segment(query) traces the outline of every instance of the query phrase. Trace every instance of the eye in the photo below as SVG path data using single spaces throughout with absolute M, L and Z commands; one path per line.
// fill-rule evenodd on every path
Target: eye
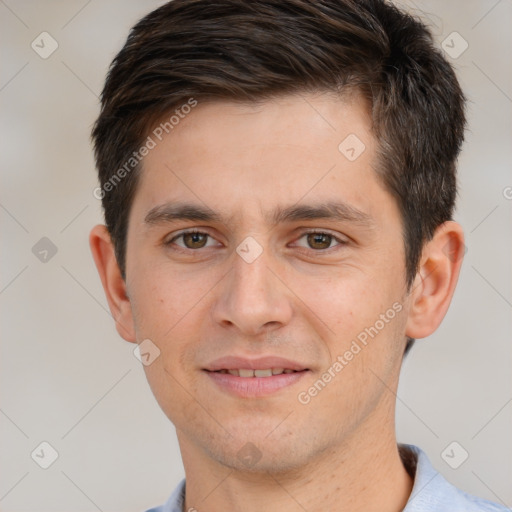
M 216 245 L 214 240 L 209 234 L 199 231 L 193 230 L 189 231 L 183 232 L 173 237 L 173 238 L 166 242 L 166 245 L 170 245 L 174 244 L 181 248 L 193 250 L 195 249 L 199 249 L 213 245 Z M 176 242 L 176 241 L 182 239 L 182 244 Z M 208 244 L 208 239 L 210 238 L 212 243 Z
M 310 231 L 303 234 L 298 240 L 305 238 L 307 244 L 307 248 L 313 249 L 316 251 L 322 251 L 333 248 L 332 243 L 337 241 L 337 243 L 334 247 L 338 246 L 345 245 L 347 242 L 336 237 L 332 234 L 320 231 Z M 304 247 L 303 245 L 300 247 Z

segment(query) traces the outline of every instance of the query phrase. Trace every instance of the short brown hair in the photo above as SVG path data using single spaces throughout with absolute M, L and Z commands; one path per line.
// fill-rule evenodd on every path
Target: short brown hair
M 101 99 L 101 112 L 92 133 L 106 223 L 114 244 L 118 263 L 124 276 L 128 217 L 143 162 L 134 160 L 127 170 L 126 164 L 142 144 L 158 120 L 192 98 L 196 101 L 222 99 L 256 102 L 282 94 L 312 91 L 342 91 L 349 88 L 356 89 L 368 100 L 379 150 L 378 175 L 397 203 L 402 213 L 408 287 L 414 279 L 423 244 L 431 238 L 437 226 L 452 217 L 456 193 L 455 163 L 463 140 L 465 122 L 464 97 L 452 67 L 434 45 L 431 34 L 424 24 L 384 0 L 202 0 L 174 0 L 150 13 L 132 28 L 126 43 L 111 65 Z M 122 179 L 113 180 L 124 166 Z

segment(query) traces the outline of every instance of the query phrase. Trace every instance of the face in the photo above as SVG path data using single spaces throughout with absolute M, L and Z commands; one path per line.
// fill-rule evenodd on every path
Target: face
M 126 283 L 137 341 L 149 339 L 161 353 L 145 370 L 151 388 L 164 412 L 176 426 L 182 449 L 198 452 L 232 468 L 288 469 L 311 463 L 329 451 L 393 427 L 393 397 L 387 387 L 395 388 L 403 353 L 408 305 L 401 217 L 397 205 L 375 175 L 376 148 L 365 104 L 357 97 L 341 99 L 328 95 L 285 96 L 256 106 L 229 102 L 200 103 L 147 154 L 130 215 L 127 242 Z

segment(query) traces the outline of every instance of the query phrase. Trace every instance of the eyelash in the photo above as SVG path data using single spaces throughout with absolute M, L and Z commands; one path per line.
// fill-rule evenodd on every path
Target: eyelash
M 320 234 L 329 236 L 338 243 L 336 246 L 324 249 L 300 248 L 317 253 L 326 253 L 330 252 L 348 244 L 348 241 L 341 239 L 330 233 L 325 231 L 312 229 L 313 230 L 308 230 L 301 233 L 297 240 L 299 240 L 310 234 Z M 187 253 L 192 252 L 197 252 L 201 249 L 204 249 L 208 247 L 202 247 L 198 249 L 192 249 L 174 244 L 175 241 L 184 236 L 190 234 L 198 234 L 205 235 L 213 240 L 213 237 L 209 234 L 199 230 L 193 229 L 191 230 L 187 230 L 180 233 L 169 240 L 164 242 L 165 247 L 166 246 L 176 245 L 178 251 Z
M 200 234 L 205 235 L 211 238 L 213 238 L 208 233 L 194 229 L 192 230 L 187 230 L 180 233 L 169 240 L 164 242 L 164 245 L 169 246 L 174 245 L 175 240 L 181 238 L 186 235 L 193 234 Z M 190 251 L 195 252 L 199 250 L 197 249 L 190 249 L 185 247 L 177 246 L 179 251 L 188 252 Z M 203 249 L 205 248 L 201 248 L 199 249 Z

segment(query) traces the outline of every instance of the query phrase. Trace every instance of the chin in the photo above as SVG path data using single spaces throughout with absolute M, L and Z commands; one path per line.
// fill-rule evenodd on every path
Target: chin
M 240 474 L 256 475 L 257 474 L 288 474 L 303 467 L 307 464 L 309 457 L 303 453 L 298 453 L 296 445 L 294 452 L 291 446 L 276 446 L 276 443 L 268 443 L 264 446 L 257 446 L 253 443 L 247 440 L 238 451 L 234 452 L 231 449 L 227 450 L 213 451 L 209 448 L 210 456 L 219 463 Z
M 228 468 L 241 473 L 253 474 L 268 473 L 276 475 L 280 473 L 289 473 L 302 468 L 309 463 L 321 452 L 328 448 L 322 446 L 321 440 L 313 434 L 301 433 L 299 428 L 275 430 L 280 420 L 276 422 L 253 420 L 248 424 L 242 425 L 238 424 L 236 429 L 231 425 L 225 426 L 233 436 L 224 435 L 220 438 L 214 435 L 205 437 L 203 432 L 199 442 L 212 459 Z

